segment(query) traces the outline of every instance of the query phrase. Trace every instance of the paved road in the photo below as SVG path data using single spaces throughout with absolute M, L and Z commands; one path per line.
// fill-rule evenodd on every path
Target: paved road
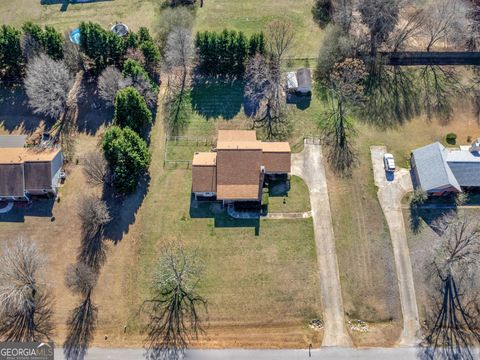
M 371 154 L 374 173 L 375 184 L 378 188 L 378 197 L 386 219 L 390 229 L 390 234 L 393 247 L 403 318 L 403 329 L 400 340 L 400 345 L 405 346 L 414 346 L 418 341 L 420 328 L 419 323 L 418 309 L 416 301 L 412 268 L 401 204 L 401 200 L 404 194 L 413 190 L 412 184 L 409 171 L 405 169 L 396 170 L 392 179 L 387 179 L 383 163 L 383 156 L 387 149 L 382 146 L 371 146 Z
M 344 311 L 335 244 L 326 178 L 321 147 L 317 145 L 305 143 L 304 149 L 301 153 L 292 155 L 292 174 L 301 177 L 309 188 L 310 199 L 312 211 L 319 271 L 322 303 L 324 314 L 323 320 L 325 325 L 322 346 L 352 346 L 352 342 L 345 326 Z
M 311 359 L 326 360 L 411 360 L 417 359 L 418 350 L 414 348 L 386 348 L 364 349 L 342 348 L 329 348 L 315 349 L 311 351 L 311 358 L 307 349 L 303 350 L 250 350 L 236 349 L 214 350 L 188 350 L 184 359 L 201 360 L 307 360 Z M 106 349 L 94 348 L 89 350 L 85 360 L 144 360 L 144 350 L 140 349 Z M 55 354 L 55 360 L 64 360 L 61 349 L 56 349 Z

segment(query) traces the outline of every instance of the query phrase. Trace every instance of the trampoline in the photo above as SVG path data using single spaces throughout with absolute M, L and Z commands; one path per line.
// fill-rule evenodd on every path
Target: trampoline
M 75 29 L 70 32 L 70 33 L 69 37 L 71 42 L 77 45 L 80 45 L 80 29 L 78 28 Z
M 128 35 L 129 29 L 127 25 L 122 23 L 116 23 L 116 24 L 112 26 L 111 31 L 117 35 L 121 37 Z

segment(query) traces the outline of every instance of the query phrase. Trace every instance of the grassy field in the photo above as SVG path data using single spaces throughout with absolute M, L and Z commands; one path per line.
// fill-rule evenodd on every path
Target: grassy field
M 287 56 L 304 58 L 317 56 L 322 33 L 318 26 L 314 23 L 311 14 L 312 0 L 264 0 L 260 1 L 256 0 L 235 1 L 229 0 L 206 0 L 203 8 L 198 11 L 195 30 L 221 31 L 226 28 L 240 30 L 248 34 L 264 30 L 266 24 L 275 19 L 287 19 L 292 22 L 296 32 L 295 43 L 291 52 Z
M 120 21 L 125 23 L 135 31 L 141 26 L 153 27 L 155 24 L 155 19 L 160 9 L 161 0 L 117 0 L 113 1 L 109 0 L 78 4 L 70 4 L 66 1 L 60 0 L 18 0 L 14 1 L 0 1 L 0 11 L 2 23 L 15 25 L 19 26 L 26 21 L 31 21 L 47 25 L 53 25 L 62 30 L 70 30 L 78 26 L 81 21 L 94 21 L 106 27 Z

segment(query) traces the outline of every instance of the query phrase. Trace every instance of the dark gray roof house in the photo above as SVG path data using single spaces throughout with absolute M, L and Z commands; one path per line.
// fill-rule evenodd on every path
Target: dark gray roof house
M 448 149 L 438 142 L 420 148 L 413 151 L 411 161 L 414 183 L 423 190 L 432 195 L 441 195 L 453 192 L 460 192 L 465 188 L 480 188 L 480 138 L 471 146 L 462 146 L 456 149 Z

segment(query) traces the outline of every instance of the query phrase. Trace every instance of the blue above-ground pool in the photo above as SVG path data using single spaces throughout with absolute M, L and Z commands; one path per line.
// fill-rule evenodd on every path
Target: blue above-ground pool
M 80 29 L 78 28 L 75 29 L 70 32 L 70 33 L 69 37 L 71 42 L 77 45 L 80 45 Z

